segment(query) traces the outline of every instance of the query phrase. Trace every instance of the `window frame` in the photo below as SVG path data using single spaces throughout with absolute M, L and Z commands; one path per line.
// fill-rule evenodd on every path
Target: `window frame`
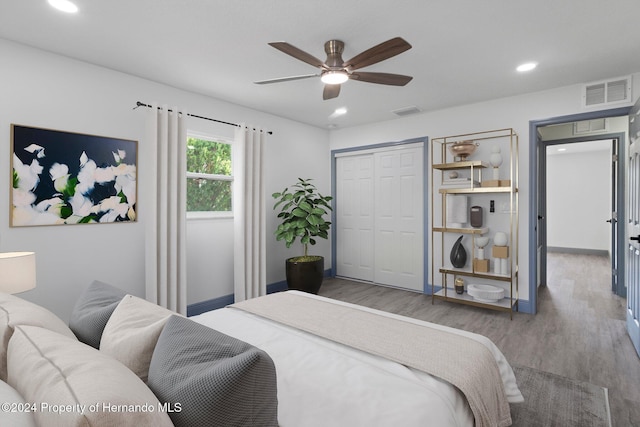
M 231 145 L 231 175 L 210 174 L 186 171 L 186 179 L 204 179 L 212 181 L 222 181 L 231 182 L 232 189 L 231 206 L 231 211 L 186 211 L 186 220 L 193 220 L 222 219 L 228 219 L 233 218 L 233 214 L 234 202 L 233 198 L 234 166 L 234 142 L 231 138 L 191 131 L 187 131 L 187 138 L 193 138 L 201 140 L 205 140 L 214 143 L 223 143 Z M 189 149 L 187 143 L 186 150 Z

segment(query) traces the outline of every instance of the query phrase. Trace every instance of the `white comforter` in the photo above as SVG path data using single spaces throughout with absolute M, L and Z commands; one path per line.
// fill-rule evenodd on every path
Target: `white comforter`
M 274 361 L 277 373 L 279 425 L 283 427 L 340 426 L 359 427 L 387 426 L 398 427 L 427 426 L 474 426 L 473 415 L 463 395 L 453 386 L 427 374 L 404 366 L 262 318 L 233 308 L 224 308 L 192 317 L 197 322 L 249 343 L 267 352 Z M 483 336 L 459 330 L 295 291 L 288 291 L 312 298 L 320 298 L 327 301 L 453 332 L 472 338 L 486 345 L 496 357 L 509 402 L 516 402 L 524 400 L 515 382 L 513 371 L 500 351 L 489 339 Z

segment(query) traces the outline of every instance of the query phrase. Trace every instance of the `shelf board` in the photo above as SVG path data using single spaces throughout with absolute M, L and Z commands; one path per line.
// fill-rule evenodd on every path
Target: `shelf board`
M 434 227 L 432 231 L 439 232 L 449 232 L 453 233 L 472 234 L 481 235 L 485 234 L 489 232 L 489 227 L 475 228 L 464 228 L 442 227 Z
M 475 188 L 467 187 L 462 188 L 439 188 L 439 193 L 444 194 L 461 194 L 484 193 L 511 193 L 512 189 L 511 187 L 473 187 Z M 513 192 L 517 192 L 517 189 L 513 189 L 513 190 Z
M 478 160 L 473 161 L 464 161 L 448 163 L 436 164 L 432 165 L 433 169 L 442 170 L 447 170 L 464 169 L 472 167 L 477 168 L 488 168 L 489 164 L 486 162 Z
M 511 311 L 513 307 L 517 304 L 517 300 L 511 301 L 511 299 L 506 297 L 496 302 L 482 302 L 476 300 L 465 291 L 463 294 L 457 294 L 454 289 L 447 289 L 446 296 L 445 295 L 445 289 L 442 289 L 434 294 L 433 293 L 434 298 L 440 299 L 453 302 L 498 310 L 507 311 Z
M 509 275 L 504 275 L 492 273 L 484 273 L 474 272 L 470 270 L 459 269 L 453 268 L 440 268 L 439 271 L 441 273 L 472 277 L 480 278 L 484 279 L 511 282 L 513 276 Z

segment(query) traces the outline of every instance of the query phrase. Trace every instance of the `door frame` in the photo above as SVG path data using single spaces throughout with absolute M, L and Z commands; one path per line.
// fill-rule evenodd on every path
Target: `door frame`
M 399 147 L 410 144 L 423 143 L 423 215 L 422 221 L 423 223 L 423 234 L 425 234 L 423 241 L 423 293 L 430 293 L 431 287 L 428 283 L 428 265 L 429 254 L 428 250 L 429 240 L 424 230 L 429 230 L 428 205 L 428 198 L 426 192 L 428 175 L 427 171 L 429 147 L 429 140 L 428 136 L 423 136 L 394 142 L 388 142 L 331 150 L 331 183 L 332 207 L 331 218 L 332 226 L 330 230 L 331 240 L 331 266 L 330 273 L 331 277 L 335 277 L 337 269 L 336 265 L 337 257 L 337 237 L 336 218 L 337 184 L 336 179 L 337 165 L 336 167 L 337 158 L 340 154 L 351 153 L 355 155 L 359 152 L 365 152 L 369 150 L 375 150 L 387 148 Z
M 529 245 L 529 308 L 528 312 L 533 314 L 537 313 L 538 273 L 538 261 L 542 262 L 540 271 L 546 271 L 546 255 L 539 260 L 537 251 L 538 245 L 537 227 L 538 223 L 538 199 L 540 191 L 539 184 L 541 173 L 546 173 L 540 167 L 538 156 L 545 144 L 538 137 L 538 128 L 553 125 L 588 120 L 624 116 L 629 114 L 631 106 L 619 108 L 560 116 L 539 120 L 530 120 L 529 125 L 529 215 L 530 220 L 528 225 Z M 624 148 L 624 133 L 620 142 L 620 147 L 624 151 L 618 153 L 620 160 L 626 152 Z M 619 184 L 618 193 L 624 190 L 624 179 L 619 177 Z M 618 201 L 623 205 L 619 215 L 624 214 L 624 194 L 622 200 Z M 624 172 L 624 168 L 619 166 L 619 174 Z M 622 268 L 619 261 L 618 269 Z M 622 221 L 619 216 L 619 223 Z M 546 247 L 542 250 L 546 252 Z M 624 242 L 624 233 L 622 238 Z
M 624 177 L 625 158 L 618 154 L 623 150 L 625 141 L 625 132 L 617 132 L 615 133 L 601 134 L 545 141 L 539 141 L 540 146 L 545 155 L 541 157 L 539 167 L 540 178 L 546 178 L 546 148 L 552 146 L 562 145 L 585 142 L 607 140 L 613 140 L 616 147 L 616 155 L 618 155 L 618 165 L 612 180 L 615 179 L 615 210 L 617 214 L 617 223 L 615 236 L 612 236 L 615 247 L 610 248 L 616 253 L 611 255 L 616 257 L 617 279 L 615 287 L 612 284 L 612 290 L 617 296 L 626 297 L 625 287 L 620 285 L 624 283 L 625 277 L 624 260 L 620 260 L 620 254 L 624 254 L 624 240 L 625 232 L 624 227 L 618 226 L 624 223 L 625 214 L 624 209 L 625 188 Z M 545 199 L 543 197 L 542 210 L 539 214 L 544 217 L 543 236 L 541 236 L 543 243 L 544 241 L 542 252 L 546 258 L 547 251 L 547 231 L 546 222 L 548 218 Z M 546 195 L 546 179 L 540 179 L 540 185 L 544 186 L 538 188 L 539 194 Z M 541 274 L 546 274 L 546 259 L 540 260 L 539 261 L 545 268 L 541 270 Z M 541 286 L 546 286 L 546 277 L 541 277 Z

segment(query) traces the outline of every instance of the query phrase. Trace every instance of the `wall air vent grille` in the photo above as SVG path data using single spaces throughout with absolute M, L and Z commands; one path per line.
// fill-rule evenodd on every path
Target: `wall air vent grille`
M 596 119 L 576 122 L 573 125 L 574 129 L 573 130 L 573 135 L 581 135 L 585 134 L 603 132 L 608 130 L 608 120 L 605 118 Z
M 631 91 L 628 90 L 631 88 L 630 82 L 626 80 L 619 80 L 611 82 L 607 85 L 607 98 L 608 102 L 615 102 L 624 101 L 628 99 L 627 93 Z
M 630 76 L 589 83 L 583 86 L 582 97 L 582 104 L 584 108 L 604 106 L 603 105 L 625 103 L 631 104 L 631 76 Z

